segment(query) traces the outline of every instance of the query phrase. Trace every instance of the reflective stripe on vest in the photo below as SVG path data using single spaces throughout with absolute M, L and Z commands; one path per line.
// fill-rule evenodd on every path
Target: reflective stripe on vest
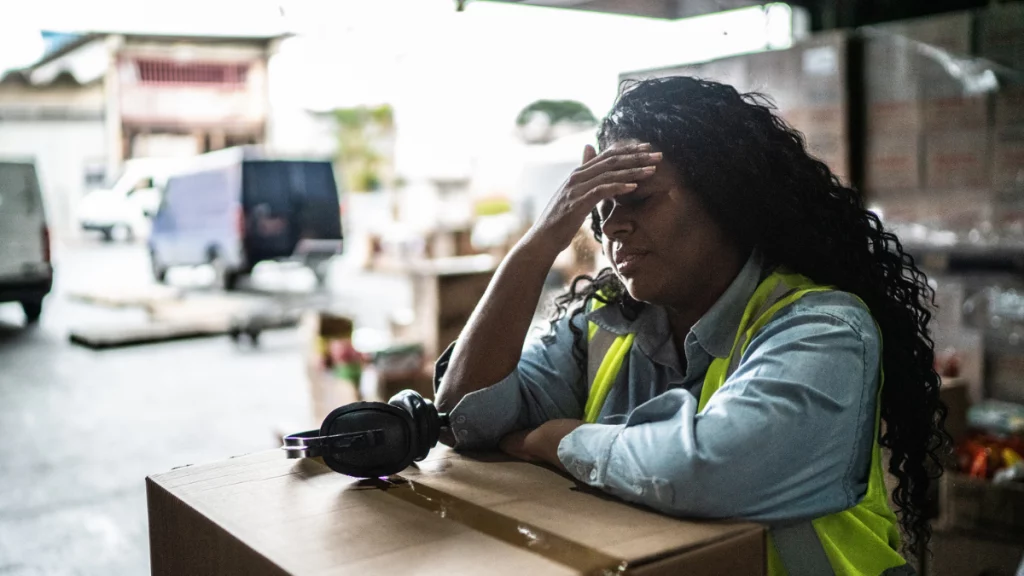
M 588 380 L 590 384 L 588 397 L 584 412 L 584 423 L 595 423 L 610 391 L 632 346 L 635 334 L 618 335 L 599 328 L 596 324 L 590 323 L 588 329 Z M 592 311 L 602 307 L 604 303 L 595 299 L 590 307 Z
M 862 500 L 852 508 L 809 521 L 774 527 L 769 533 L 768 560 L 768 576 L 802 576 L 806 574 L 838 574 L 846 576 L 877 575 L 898 566 L 908 566 L 898 552 L 899 537 L 895 516 L 889 508 L 878 442 L 883 372 L 880 377 L 875 416 L 875 440 L 873 444 L 867 492 Z M 747 303 L 729 357 L 713 359 L 706 373 L 697 412 L 702 411 L 710 399 L 734 372 L 754 335 L 780 310 L 807 294 L 833 289 L 814 283 L 804 276 L 776 271 L 763 280 Z M 615 335 L 590 322 L 588 328 L 588 375 L 590 390 L 584 415 L 584 422 L 595 423 L 623 364 L 627 362 L 634 334 Z M 594 299 L 590 310 L 598 309 L 604 304 Z

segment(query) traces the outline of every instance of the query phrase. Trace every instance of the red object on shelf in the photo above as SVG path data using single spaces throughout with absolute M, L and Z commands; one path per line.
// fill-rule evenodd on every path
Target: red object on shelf
M 989 453 L 989 449 L 988 448 L 977 451 L 974 455 L 969 473 L 973 477 L 981 479 L 985 479 L 987 476 Z

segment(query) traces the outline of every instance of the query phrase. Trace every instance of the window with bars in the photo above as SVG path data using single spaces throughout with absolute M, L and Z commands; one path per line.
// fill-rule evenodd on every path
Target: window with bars
M 210 86 L 243 87 L 246 81 L 250 65 L 243 63 L 212 63 L 194 62 L 182 63 L 169 60 L 140 60 L 135 61 L 139 82 L 143 84 L 156 85 L 195 85 Z

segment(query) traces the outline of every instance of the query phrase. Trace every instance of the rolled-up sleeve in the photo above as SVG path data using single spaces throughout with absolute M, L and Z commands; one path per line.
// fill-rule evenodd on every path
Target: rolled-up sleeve
M 503 436 L 514 431 L 535 427 L 551 419 L 564 418 L 581 418 L 586 400 L 586 383 L 582 381 L 580 368 L 572 352 L 574 334 L 570 328 L 569 319 L 564 317 L 556 323 L 553 334 L 546 338 L 535 337 L 527 339 L 516 368 L 502 380 L 486 388 L 467 394 L 449 414 L 456 449 L 487 449 L 495 447 Z M 444 379 L 450 347 L 435 365 L 435 381 L 439 383 Z M 579 314 L 574 321 L 578 327 L 586 321 Z
M 863 496 L 873 442 L 880 342 L 871 314 L 857 305 L 808 307 L 797 304 L 779 314 L 754 337 L 735 372 L 698 414 L 696 398 L 682 389 L 671 390 L 634 409 L 624 425 L 582 425 L 563 439 L 558 450 L 559 459 L 577 479 L 621 497 L 671 514 L 715 518 L 738 517 L 767 521 L 815 517 L 854 506 Z

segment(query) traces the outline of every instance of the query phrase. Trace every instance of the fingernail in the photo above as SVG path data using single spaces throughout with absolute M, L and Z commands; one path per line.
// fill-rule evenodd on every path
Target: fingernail
M 657 167 L 653 166 L 647 166 L 642 168 L 642 172 L 647 173 L 654 173 Z
M 647 143 L 642 143 L 637 145 L 637 148 L 641 150 L 648 150 L 652 148 L 651 144 Z
M 650 159 L 659 160 L 663 158 L 663 153 L 661 152 L 654 152 L 649 154 Z
M 630 190 L 637 188 L 639 186 L 635 183 L 627 183 L 626 182 L 625 187 Z

